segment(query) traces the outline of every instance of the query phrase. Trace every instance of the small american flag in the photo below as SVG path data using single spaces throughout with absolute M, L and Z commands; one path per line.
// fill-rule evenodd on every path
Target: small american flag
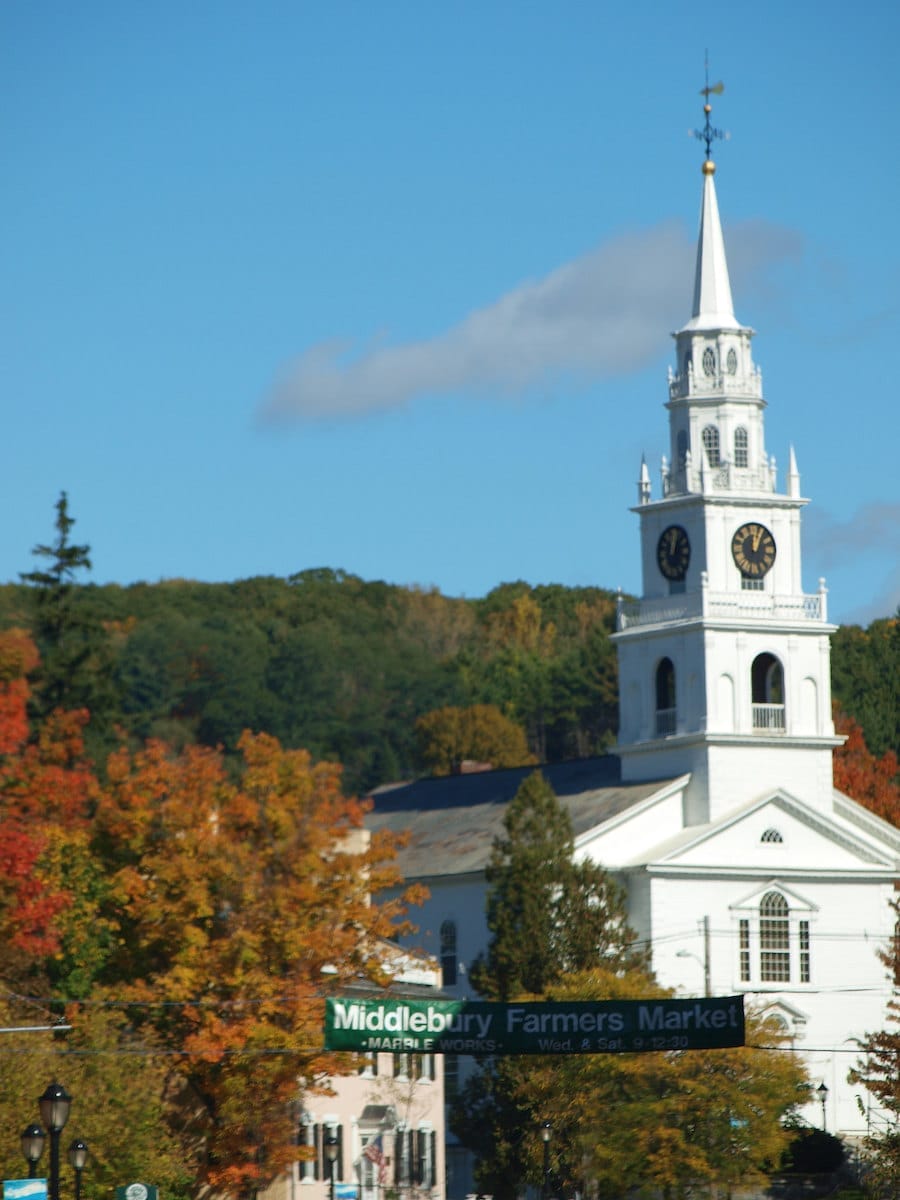
M 363 1156 L 370 1160 L 378 1169 L 378 1183 L 384 1183 L 386 1176 L 386 1158 L 383 1151 L 382 1137 L 380 1134 L 377 1138 L 367 1143 L 363 1150 Z

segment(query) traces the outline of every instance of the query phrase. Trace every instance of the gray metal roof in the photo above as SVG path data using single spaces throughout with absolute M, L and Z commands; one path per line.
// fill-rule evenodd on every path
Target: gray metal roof
M 377 791 L 371 797 L 374 807 L 365 820 L 369 830 L 410 831 L 410 844 L 399 852 L 398 866 L 407 880 L 483 871 L 488 862 L 494 838 L 504 833 L 502 822 L 506 807 L 527 775 L 539 769 L 569 814 L 576 837 L 656 793 L 668 780 L 633 783 L 621 783 L 619 758 L 611 755 L 553 764 L 426 779 Z

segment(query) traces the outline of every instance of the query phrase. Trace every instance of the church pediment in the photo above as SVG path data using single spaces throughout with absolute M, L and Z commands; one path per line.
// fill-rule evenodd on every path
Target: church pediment
M 676 842 L 660 847 L 654 865 L 707 870 L 724 867 L 732 871 L 738 863 L 740 869 L 772 877 L 800 872 L 870 872 L 896 869 L 896 862 L 889 846 L 860 836 L 852 827 L 813 808 L 785 792 L 778 791 L 743 807 L 710 824 L 694 830 L 687 829 Z

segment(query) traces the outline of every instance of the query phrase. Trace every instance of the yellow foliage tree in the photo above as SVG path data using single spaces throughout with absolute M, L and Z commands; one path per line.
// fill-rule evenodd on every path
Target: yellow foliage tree
M 420 761 L 433 775 L 447 775 L 459 773 L 466 762 L 489 764 L 493 768 L 532 765 L 537 761 L 529 751 L 524 731 L 494 705 L 483 704 L 466 707 L 445 707 L 420 717 L 416 723 Z

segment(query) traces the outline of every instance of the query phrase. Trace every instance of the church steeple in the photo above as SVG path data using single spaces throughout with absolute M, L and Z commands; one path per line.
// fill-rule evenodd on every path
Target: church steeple
M 703 164 L 704 182 L 696 262 L 692 317 L 679 333 L 698 330 L 711 331 L 742 328 L 734 314 L 732 297 L 723 237 L 714 182 L 715 163 L 707 159 Z
M 690 774 L 684 809 L 687 823 L 703 823 L 770 788 L 780 787 L 819 806 L 831 803 L 831 751 L 837 743 L 831 718 L 827 615 L 824 590 L 804 595 L 801 576 L 800 476 L 792 447 L 783 492 L 779 492 L 775 459 L 765 450 L 763 380 L 750 352 L 754 331 L 735 317 L 710 151 L 712 139 L 724 135 L 711 127 L 709 96 L 722 90 L 719 84 L 703 88 L 706 151 L 691 319 L 675 333 L 677 363 L 668 380 L 669 453 L 662 458 L 662 493 L 654 499 L 646 464 L 642 462 L 635 509 L 641 524 L 642 594 L 636 602 L 620 602 L 615 637 L 619 657 L 620 717 L 618 748 L 624 780 Z

